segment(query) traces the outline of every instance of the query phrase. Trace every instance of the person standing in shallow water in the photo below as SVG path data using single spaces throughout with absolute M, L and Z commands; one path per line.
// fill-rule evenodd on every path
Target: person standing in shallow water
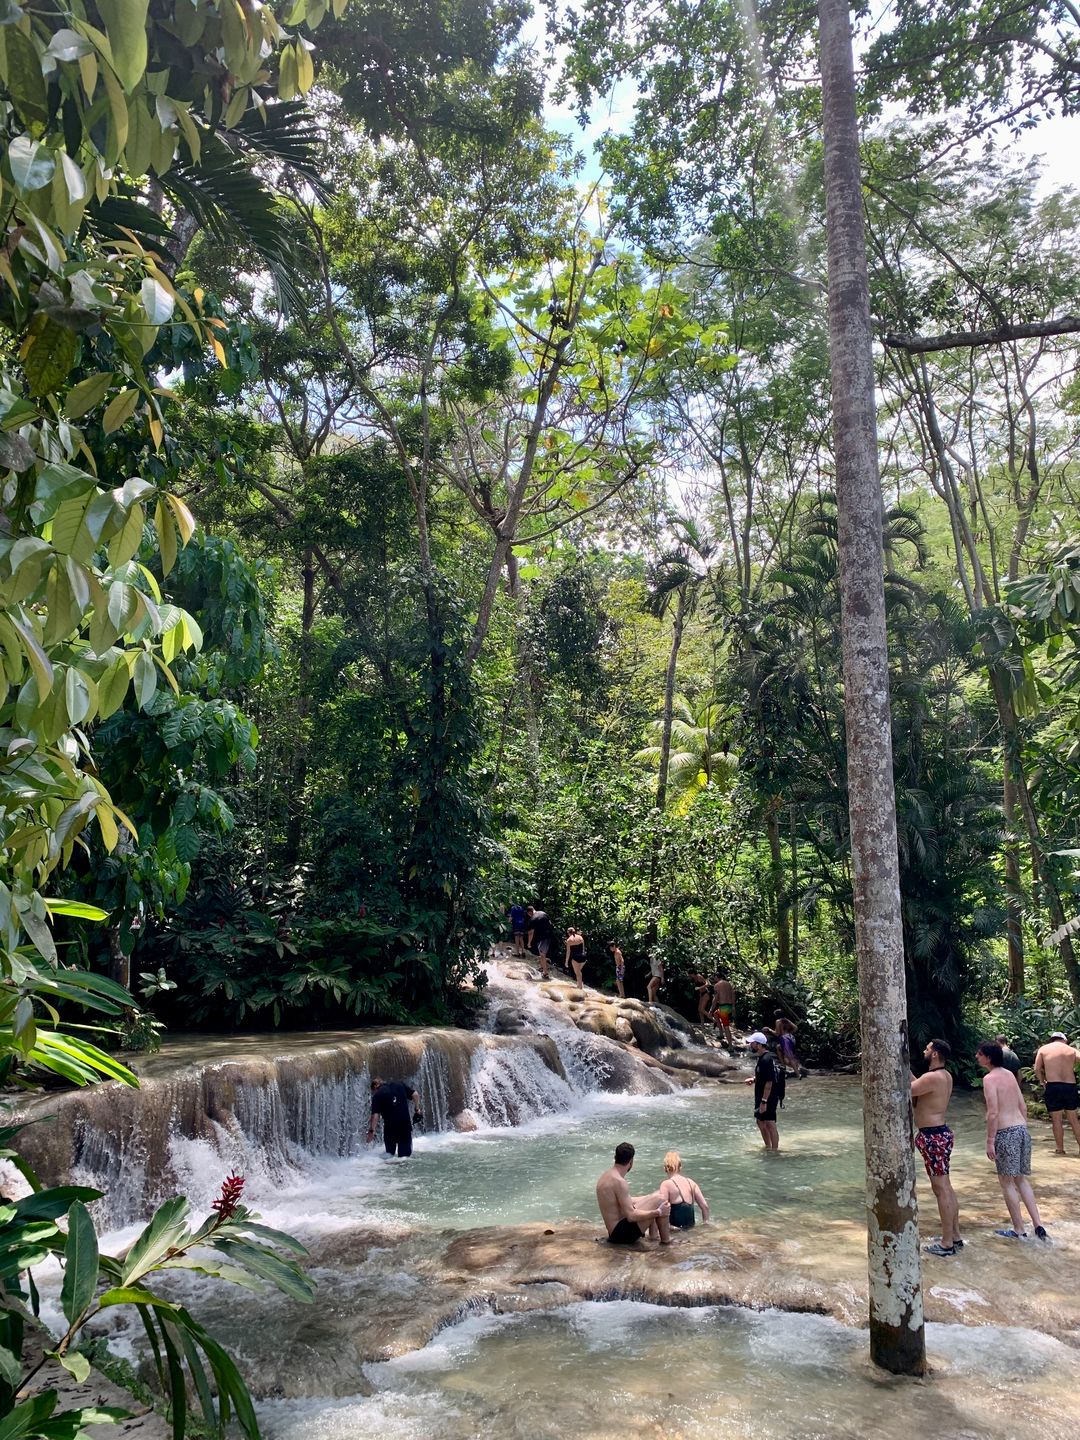
M 977 1062 L 985 1072 L 983 1086 L 987 1117 L 986 1155 L 995 1162 L 1001 1187 L 1012 1223 L 1012 1228 L 996 1230 L 997 1235 L 1010 1240 L 1026 1238 L 1021 1207 L 1021 1200 L 1031 1218 L 1036 1237 L 1044 1241 L 1049 1238 L 1043 1226 L 1030 1181 L 1031 1167 L 1031 1140 L 1027 1124 L 1027 1106 L 1015 1077 L 1004 1067 L 1001 1047 L 994 1042 L 982 1042 L 976 1052 Z
M 951 1048 L 944 1040 L 930 1040 L 923 1053 L 930 1068 L 919 1078 L 912 1075 L 911 1090 L 917 1128 L 914 1145 L 922 1156 L 937 1204 L 941 1225 L 941 1239 L 924 1247 L 928 1254 L 940 1257 L 955 1255 L 964 1243 L 959 1234 L 958 1202 L 950 1179 L 950 1167 L 955 1134 L 945 1120 L 952 1095 L 953 1081 L 946 1064 L 951 1057 Z
M 372 1077 L 371 1115 L 367 1137 L 368 1143 L 373 1142 L 377 1115 L 382 1116 L 384 1145 L 387 1154 L 405 1158 L 412 1155 L 413 1122 L 421 1119 L 419 1094 L 401 1082 L 384 1080 L 378 1077 Z
M 746 1079 L 745 1084 L 754 1086 L 754 1116 L 766 1150 L 777 1152 L 779 1148 L 777 1117 L 777 1108 L 781 1098 L 782 1077 L 780 1063 L 774 1054 L 770 1053 L 768 1037 L 758 1030 L 748 1038 L 748 1045 L 757 1062 L 754 1075 Z
M 586 962 L 586 949 L 584 936 L 576 926 L 570 926 L 567 935 L 565 949 L 565 964 L 568 969 L 572 967 L 578 989 L 583 991 L 583 969 Z
M 1080 1149 L 1080 1121 L 1078 1117 L 1078 1105 L 1080 1101 L 1076 1079 L 1076 1068 L 1080 1061 L 1080 1052 L 1070 1046 L 1064 1033 L 1059 1031 L 1051 1034 L 1047 1043 L 1039 1048 L 1035 1056 L 1034 1067 L 1036 1080 L 1044 1086 L 1044 1101 L 1051 1120 L 1055 1143 L 1055 1154 L 1065 1155 L 1063 1115 L 1068 1123 Z
M 663 1246 L 671 1243 L 669 1220 L 670 1204 L 658 1193 L 645 1197 L 631 1197 L 626 1177 L 633 1165 L 635 1150 L 630 1142 L 621 1142 L 615 1149 L 613 1166 L 601 1175 L 596 1187 L 597 1202 L 608 1233 L 608 1242 L 614 1245 L 633 1245 L 655 1227 Z
M 613 940 L 608 943 L 608 948 L 613 957 L 615 969 L 615 980 L 617 992 L 620 998 L 625 998 L 625 962 L 623 954 L 617 942 Z

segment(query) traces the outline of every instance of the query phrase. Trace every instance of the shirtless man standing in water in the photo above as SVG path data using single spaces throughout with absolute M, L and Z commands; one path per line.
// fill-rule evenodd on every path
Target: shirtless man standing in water
M 995 1042 L 983 1042 L 976 1050 L 977 1061 L 984 1071 L 983 1087 L 987 1117 L 986 1156 L 995 1162 L 1000 1183 L 1013 1227 L 996 1231 L 997 1235 L 1010 1240 L 1026 1238 L 1021 1209 L 1021 1200 L 1030 1215 L 1036 1238 L 1045 1241 L 1049 1238 L 1042 1224 L 1030 1181 L 1031 1167 L 1031 1140 L 1027 1125 L 1027 1106 L 1015 1077 L 1004 1067 L 1002 1048 Z
M 1080 1149 L 1080 1121 L 1077 1114 L 1080 1095 L 1076 1079 L 1076 1068 L 1080 1063 L 1080 1052 L 1069 1044 L 1065 1033 L 1058 1031 L 1051 1034 L 1047 1043 L 1040 1047 L 1034 1058 L 1035 1079 L 1044 1086 L 1044 1102 L 1050 1116 L 1055 1142 L 1055 1154 L 1065 1155 L 1063 1115 Z
M 959 1234 L 958 1203 L 950 1178 L 950 1166 L 955 1134 L 945 1120 L 953 1089 L 953 1079 L 946 1066 L 951 1056 L 951 1048 L 944 1040 L 930 1040 L 923 1053 L 930 1069 L 920 1077 L 911 1076 L 911 1092 L 917 1128 L 915 1145 L 923 1159 L 939 1211 L 941 1235 L 939 1240 L 924 1247 L 929 1254 L 940 1257 L 955 1255 L 964 1243 Z
M 656 1227 L 662 1245 L 671 1244 L 669 1220 L 670 1204 L 658 1193 L 645 1197 L 631 1197 L 626 1177 L 633 1164 L 635 1149 L 629 1142 L 622 1142 L 615 1149 L 613 1166 L 600 1177 L 596 1187 L 598 1205 L 608 1233 L 608 1242 L 614 1245 L 632 1245 Z

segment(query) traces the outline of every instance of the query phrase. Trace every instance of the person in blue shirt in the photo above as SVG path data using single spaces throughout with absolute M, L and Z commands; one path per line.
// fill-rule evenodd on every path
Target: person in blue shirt
M 526 954 L 525 940 L 526 936 L 526 914 L 525 907 L 519 904 L 511 905 L 509 913 L 513 940 L 513 953 L 515 957 L 524 958 Z

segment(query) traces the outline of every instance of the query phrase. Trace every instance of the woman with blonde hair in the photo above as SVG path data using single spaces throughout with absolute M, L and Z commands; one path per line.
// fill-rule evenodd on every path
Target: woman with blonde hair
M 682 1162 L 678 1152 L 673 1151 L 666 1154 L 663 1161 L 666 1177 L 659 1187 L 659 1195 L 671 1205 L 669 1221 L 672 1228 L 689 1229 L 695 1225 L 695 1203 L 701 1210 L 703 1223 L 709 1220 L 709 1206 L 700 1188 L 695 1181 L 682 1174 Z

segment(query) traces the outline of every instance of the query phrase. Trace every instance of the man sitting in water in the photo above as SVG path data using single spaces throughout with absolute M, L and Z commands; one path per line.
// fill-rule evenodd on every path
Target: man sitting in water
M 614 1245 L 632 1245 L 655 1227 L 663 1246 L 671 1243 L 669 1222 L 670 1204 L 658 1193 L 645 1197 L 631 1198 L 626 1177 L 633 1165 L 635 1150 L 632 1144 L 623 1141 L 615 1149 L 613 1166 L 602 1174 L 596 1187 L 598 1205 L 608 1233 L 608 1242 Z
M 912 1076 L 911 1091 L 917 1128 L 914 1145 L 922 1156 L 939 1211 L 941 1235 L 939 1240 L 926 1246 L 927 1253 L 939 1257 L 954 1256 L 964 1243 L 959 1235 L 958 1202 L 950 1179 L 950 1166 L 955 1134 L 945 1120 L 953 1089 L 952 1076 L 946 1067 L 951 1055 L 951 1047 L 943 1040 L 934 1039 L 927 1044 L 923 1053 L 930 1069 L 920 1077 Z
M 1055 1154 L 1065 1155 L 1063 1115 L 1067 1121 L 1080 1148 L 1080 1120 L 1078 1116 L 1079 1095 L 1075 1069 L 1080 1062 L 1080 1052 L 1068 1043 L 1066 1035 L 1061 1030 L 1051 1034 L 1047 1043 L 1040 1047 L 1035 1056 L 1034 1067 L 1036 1080 L 1044 1086 L 1044 1101 L 1051 1120 L 1055 1143 Z

